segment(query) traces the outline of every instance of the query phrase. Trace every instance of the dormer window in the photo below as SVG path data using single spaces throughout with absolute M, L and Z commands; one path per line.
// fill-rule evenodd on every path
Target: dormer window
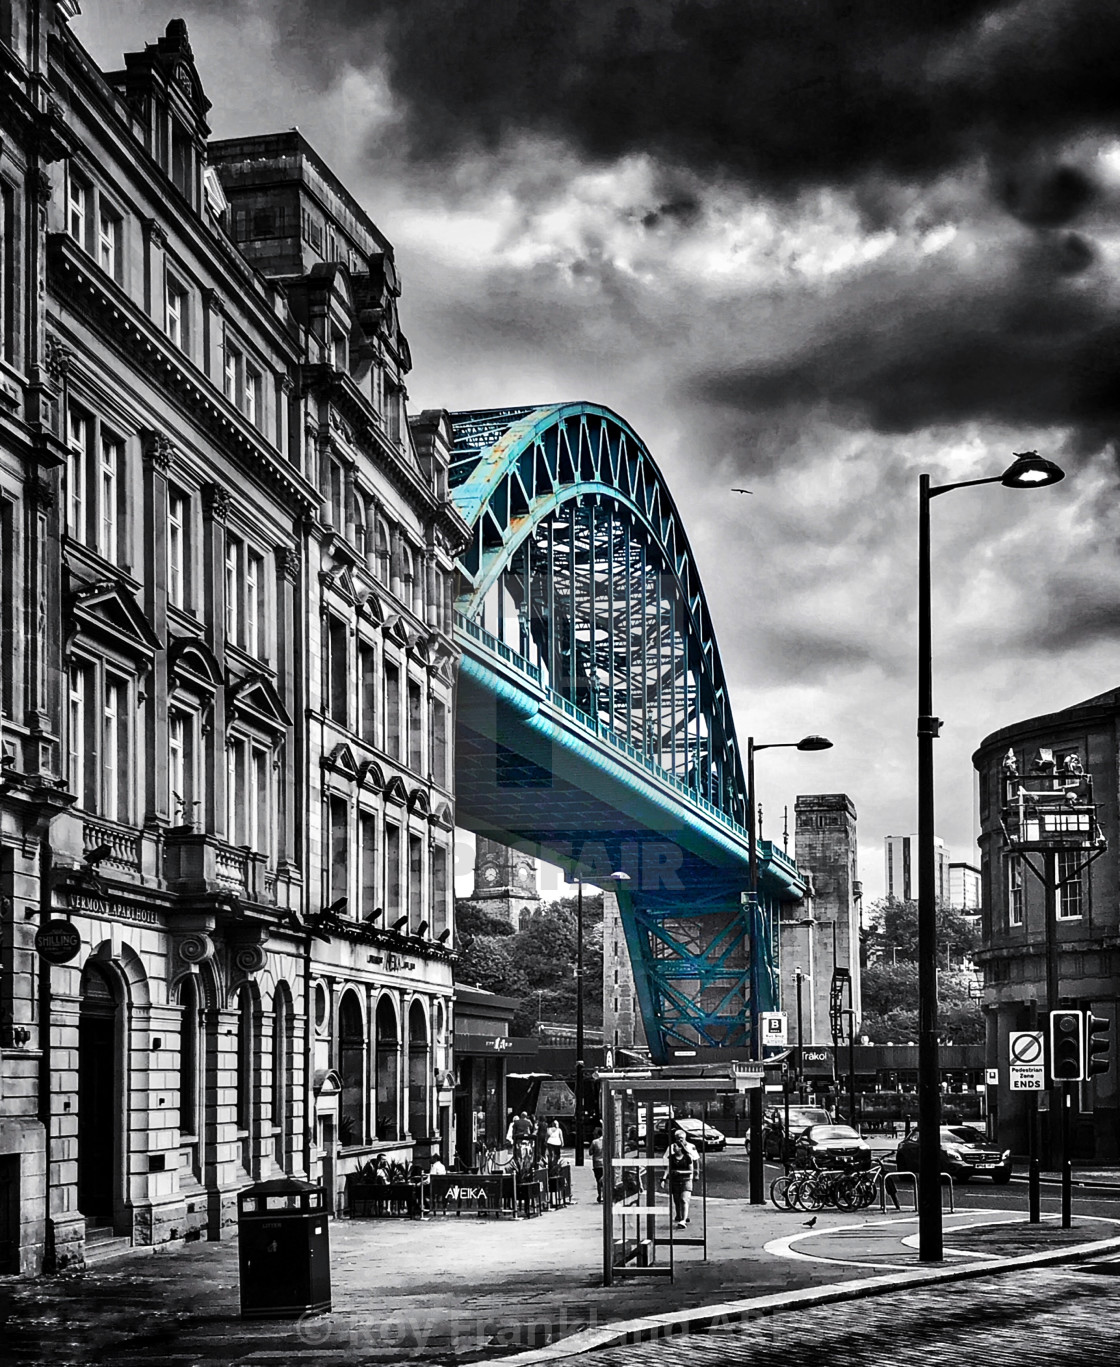
M 348 367 L 348 350 L 347 339 L 341 331 L 336 330 L 332 332 L 331 347 L 331 366 L 338 371 L 346 371 Z
M 196 178 L 194 168 L 195 157 L 192 142 L 186 131 L 177 123 L 173 123 L 171 138 L 171 159 L 170 172 L 172 181 L 184 196 L 193 202 L 193 190 Z

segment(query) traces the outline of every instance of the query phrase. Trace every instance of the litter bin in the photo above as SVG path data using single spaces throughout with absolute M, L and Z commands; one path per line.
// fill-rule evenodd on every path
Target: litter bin
M 329 1235 L 321 1188 L 307 1181 L 285 1177 L 252 1185 L 238 1194 L 238 1216 L 241 1318 L 297 1317 L 305 1313 L 331 1310 Z

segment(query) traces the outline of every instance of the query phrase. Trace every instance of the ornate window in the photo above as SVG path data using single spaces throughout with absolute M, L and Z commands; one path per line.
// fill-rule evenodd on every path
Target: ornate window
M 167 584 L 168 600 L 173 606 L 183 609 L 187 608 L 190 537 L 190 500 L 182 490 L 168 485 Z
M 135 754 L 133 679 L 97 660 L 75 659 L 70 666 L 67 719 L 68 780 L 80 806 L 111 821 L 126 823 L 132 819 Z
M 1010 855 L 1006 863 L 1008 902 L 1008 915 L 1009 925 L 1013 927 L 1022 926 L 1024 918 L 1024 894 L 1022 858 L 1017 855 Z
M 1057 890 L 1057 918 L 1062 919 L 1075 919 L 1081 917 L 1083 910 L 1083 879 L 1080 867 L 1081 852 L 1076 850 L 1064 850 L 1057 853 L 1056 868 Z

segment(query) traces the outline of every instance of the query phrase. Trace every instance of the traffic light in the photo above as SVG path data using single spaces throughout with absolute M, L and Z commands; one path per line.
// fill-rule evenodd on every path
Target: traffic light
M 1110 1065 L 1110 1041 L 1111 1019 L 1094 1016 L 1091 1011 L 1085 1013 L 1085 1048 L 1086 1076 L 1108 1072 Z
M 1085 1076 L 1085 1039 L 1083 1029 L 1083 1011 L 1073 1010 L 1051 1010 L 1049 1018 L 1050 1048 L 1050 1073 L 1053 1081 L 1082 1081 Z

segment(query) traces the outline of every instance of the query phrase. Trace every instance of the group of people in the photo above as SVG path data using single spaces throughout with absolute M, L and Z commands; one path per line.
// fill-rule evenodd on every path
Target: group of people
M 535 1162 L 546 1162 L 549 1172 L 554 1172 L 559 1168 L 564 1142 L 563 1130 L 555 1116 L 547 1119 L 542 1117 L 536 1122 L 523 1110 L 512 1118 L 507 1129 L 506 1139 L 516 1159 L 531 1152 Z

